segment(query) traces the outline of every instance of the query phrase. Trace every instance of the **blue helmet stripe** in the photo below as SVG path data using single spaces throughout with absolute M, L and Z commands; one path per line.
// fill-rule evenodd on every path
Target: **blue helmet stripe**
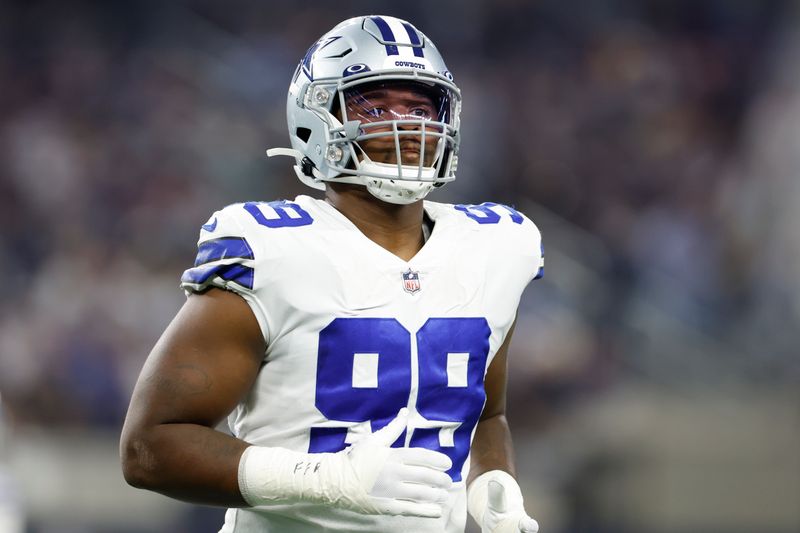
M 387 22 L 380 17 L 376 16 L 371 18 L 378 28 L 384 41 L 393 43 L 397 42 L 393 33 Z M 399 55 L 398 47 L 394 44 L 386 44 L 385 47 L 388 55 Z
M 215 261 L 223 259 L 234 258 L 251 259 L 255 258 L 253 252 L 246 240 L 241 237 L 224 237 L 203 242 L 199 245 L 197 254 L 194 265 L 195 267 Z
M 187 284 L 192 284 L 203 285 L 213 278 L 218 277 L 224 280 L 234 282 L 251 290 L 254 285 L 254 269 L 238 264 L 215 264 L 191 268 L 185 271 L 181 278 L 181 282 Z
M 414 55 L 417 57 L 424 57 L 423 49 L 421 46 L 421 41 L 418 34 L 414 28 L 409 24 L 404 22 L 402 23 L 408 34 L 410 40 L 413 46 Z

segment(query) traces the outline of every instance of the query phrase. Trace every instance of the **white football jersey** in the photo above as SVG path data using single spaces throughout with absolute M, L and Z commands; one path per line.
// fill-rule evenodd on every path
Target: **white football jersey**
M 257 380 L 244 401 L 230 415 L 229 424 L 234 436 L 255 445 L 286 448 L 301 452 L 335 452 L 389 423 L 403 406 L 410 410 L 409 427 L 394 446 L 426 447 L 449 455 L 454 465 L 448 473 L 454 482 L 442 519 L 370 516 L 313 504 L 274 505 L 228 511 L 222 532 L 296 532 L 337 531 L 362 532 L 464 532 L 466 517 L 465 481 L 468 474 L 471 441 L 485 402 L 484 379 L 487 368 L 513 323 L 521 294 L 528 282 L 544 272 L 539 230 L 530 220 L 512 208 L 498 204 L 452 205 L 424 201 L 424 208 L 435 227 L 417 256 L 406 262 L 370 240 L 328 202 L 301 195 L 293 201 L 255 202 L 231 205 L 215 213 L 201 230 L 196 264 L 182 275 L 182 287 L 188 291 L 201 291 L 212 285 L 234 291 L 248 302 L 262 330 L 267 347 Z

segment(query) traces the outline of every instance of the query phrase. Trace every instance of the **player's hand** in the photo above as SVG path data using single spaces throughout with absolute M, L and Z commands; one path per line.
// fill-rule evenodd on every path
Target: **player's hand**
M 483 516 L 482 533 L 537 533 L 539 528 L 538 522 L 526 514 L 521 500 L 510 505 L 507 496 L 505 486 L 496 481 L 488 481 L 488 498 L 486 510 Z
M 482 474 L 472 481 L 467 489 L 468 509 L 470 514 L 480 526 L 482 533 L 537 533 L 539 529 L 538 523 L 525 512 L 522 493 L 515 479 L 509 474 L 500 470 L 492 470 Z
M 267 504 L 305 502 L 328 505 L 370 515 L 399 515 L 437 518 L 442 515 L 442 504 L 446 501 L 452 482 L 446 471 L 452 467 L 452 461 L 442 453 L 420 448 L 390 448 L 407 427 L 408 409 L 402 409 L 394 420 L 380 430 L 363 438 L 349 448 L 336 453 L 303 453 L 277 447 L 250 446 L 243 452 L 239 465 L 239 489 L 244 501 L 253 507 Z
M 348 449 L 340 453 L 346 454 L 366 498 L 361 509 L 353 509 L 363 513 L 412 516 L 439 518 L 442 514 L 442 504 L 447 498 L 447 490 L 452 486 L 452 480 L 446 472 L 453 466 L 451 461 L 445 454 L 422 448 L 391 448 L 392 443 L 396 441 L 407 427 L 408 411 L 404 407 L 393 421 L 380 430 L 360 440 Z

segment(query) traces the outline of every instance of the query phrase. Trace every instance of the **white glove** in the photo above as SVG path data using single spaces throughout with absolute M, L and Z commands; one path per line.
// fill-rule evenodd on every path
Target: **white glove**
M 471 483 L 468 489 L 468 509 L 471 515 L 480 526 L 482 533 L 537 533 L 539 529 L 538 523 L 525 512 L 521 491 L 516 481 L 508 473 L 498 470 L 494 470 L 482 474 Z
M 349 448 L 338 453 L 306 454 L 283 449 L 252 446 L 246 449 L 239 463 L 239 485 L 242 496 L 248 504 L 254 506 L 270 503 L 312 502 L 325 504 L 366 514 L 398 515 L 437 518 L 442 515 L 442 506 L 452 482 L 446 471 L 452 467 L 452 461 L 442 453 L 420 448 L 390 448 L 391 444 L 400 436 L 407 426 L 408 410 L 404 408 L 393 421 L 380 430 L 360 440 Z

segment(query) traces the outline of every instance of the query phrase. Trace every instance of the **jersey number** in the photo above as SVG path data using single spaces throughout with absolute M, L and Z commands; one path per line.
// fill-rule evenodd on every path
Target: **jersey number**
M 271 228 L 294 227 L 309 225 L 313 223 L 313 219 L 309 213 L 296 203 L 280 200 L 282 201 L 264 202 L 248 202 L 243 205 L 244 209 L 261 225 Z
M 453 206 L 457 210 L 463 212 L 466 216 L 480 224 L 495 224 L 499 223 L 503 215 L 508 215 L 513 223 L 519 224 L 523 224 L 524 218 L 520 212 L 513 208 L 505 205 L 491 202 L 485 202 L 478 205 L 461 204 Z
M 337 318 L 320 332 L 315 405 L 333 425 L 311 428 L 309 453 L 336 452 L 344 449 L 349 425 L 368 422 L 372 432 L 379 430 L 395 417 L 400 409 L 415 401 L 417 412 L 426 420 L 413 428 L 409 446 L 426 448 L 444 453 L 451 458 L 453 465 L 448 473 L 454 482 L 461 481 L 461 470 L 469 452 L 472 433 L 479 419 L 485 402 L 484 377 L 489 348 L 490 329 L 485 318 L 430 318 L 413 336 L 394 318 Z M 413 370 L 417 366 L 418 394 L 411 399 Z M 412 342 L 416 343 L 418 357 L 412 361 Z M 393 446 L 402 446 L 406 440 L 404 433 Z M 334 422 L 342 422 L 347 425 L 336 426 Z
M 270 202 L 248 202 L 243 205 L 244 209 L 261 225 L 271 228 L 294 227 L 309 225 L 313 223 L 313 219 L 309 213 L 296 203 L 282 200 Z M 485 202 L 478 205 L 464 204 L 454 205 L 455 209 L 462 212 L 468 217 L 480 224 L 495 224 L 499 223 L 503 215 L 508 215 L 513 223 L 522 224 L 524 218 L 517 210 L 508 206 L 491 202 Z

